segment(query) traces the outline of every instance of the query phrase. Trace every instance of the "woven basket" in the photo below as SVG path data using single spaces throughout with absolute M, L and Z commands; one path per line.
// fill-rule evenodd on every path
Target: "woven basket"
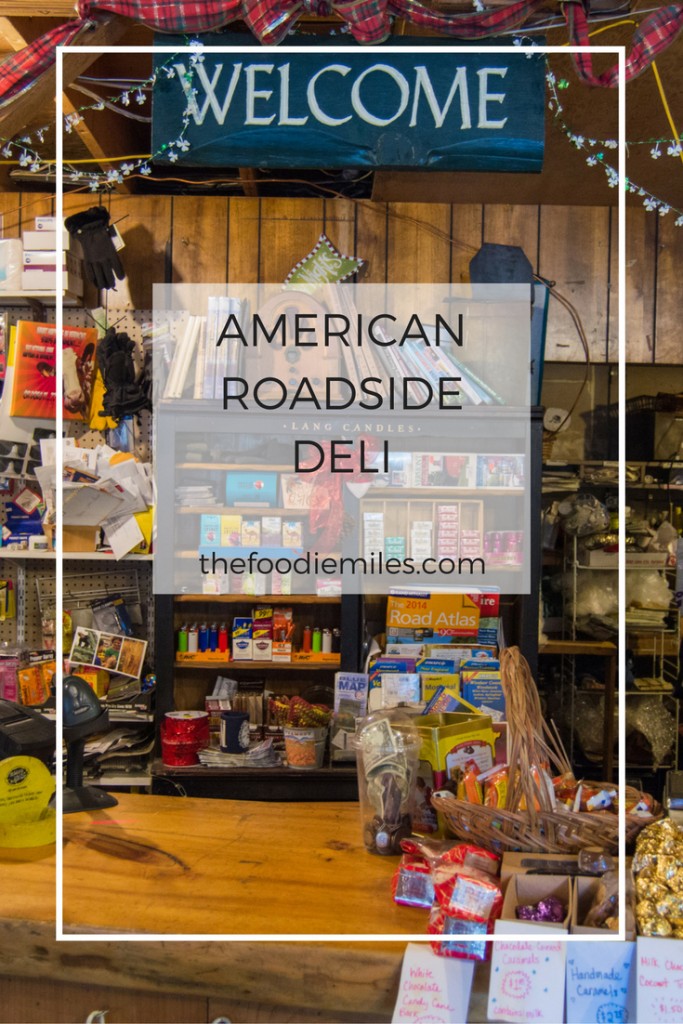
M 554 810 L 549 793 L 535 782 L 533 767 L 545 764 L 563 774 L 571 772 L 567 756 L 555 727 L 547 724 L 542 715 L 538 693 L 527 663 L 517 647 L 501 651 L 501 678 L 506 700 L 509 775 L 510 779 L 505 809 L 491 808 L 458 799 L 449 791 L 438 791 L 432 795 L 432 804 L 445 818 L 450 829 L 458 838 L 473 841 L 498 852 L 507 850 L 542 853 L 575 853 L 584 848 L 597 846 L 612 852 L 618 851 L 618 816 L 612 812 L 575 813 L 563 810 Z M 626 842 L 631 842 L 640 830 L 661 815 L 661 808 L 655 804 L 652 816 L 626 815 Z M 629 786 L 626 796 L 637 800 L 642 794 Z M 614 788 L 612 783 L 600 783 L 597 788 Z

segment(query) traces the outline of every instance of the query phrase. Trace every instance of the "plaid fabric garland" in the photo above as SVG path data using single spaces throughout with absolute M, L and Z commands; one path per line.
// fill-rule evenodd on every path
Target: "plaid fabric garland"
M 631 49 L 625 60 L 625 80 L 629 81 L 641 74 L 662 50 L 668 47 L 683 28 L 683 4 L 674 4 L 659 9 L 646 17 L 638 27 L 633 37 Z M 572 44 L 586 47 L 586 52 L 574 54 L 573 58 L 578 75 L 585 83 L 593 86 L 614 87 L 618 86 L 618 64 L 598 76 L 593 73 L 587 17 L 583 3 L 573 0 L 565 5 L 565 15 Z
M 437 13 L 415 0 L 196 0 L 189 2 L 174 0 L 78 0 L 79 19 L 54 28 L 25 48 L 0 63 L 0 109 L 31 87 L 37 78 L 54 64 L 56 46 L 72 44 L 86 32 L 96 14 L 114 14 L 143 23 L 156 31 L 193 34 L 212 31 L 241 18 L 262 43 L 277 44 L 284 39 L 299 16 L 305 13 L 321 15 L 338 14 L 346 21 L 355 40 L 365 44 L 379 43 L 390 35 L 392 19 L 399 18 L 446 35 L 464 39 L 488 38 L 523 25 L 544 0 L 519 0 L 506 6 L 483 12 L 445 14 Z M 683 26 L 683 4 L 672 4 L 646 17 L 636 31 L 626 63 L 626 81 L 634 78 L 646 68 L 656 55 L 671 43 Z M 567 0 L 563 7 L 571 43 L 587 48 L 585 52 L 573 55 L 579 76 L 588 85 L 616 87 L 619 73 L 616 66 L 597 76 L 593 73 L 585 6 L 586 0 Z

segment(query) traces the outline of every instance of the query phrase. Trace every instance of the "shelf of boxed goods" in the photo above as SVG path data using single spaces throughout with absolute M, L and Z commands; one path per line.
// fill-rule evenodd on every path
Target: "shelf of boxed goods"
M 209 696 L 210 672 L 248 679 L 256 674 L 267 677 L 269 690 L 294 694 L 313 686 L 328 689 L 331 699 L 333 674 L 338 670 L 356 671 L 359 661 L 359 597 L 323 597 L 307 594 L 263 596 L 228 594 L 183 594 L 175 596 L 156 596 L 157 726 L 159 730 L 166 713 L 184 706 L 182 702 L 176 707 L 176 694 L 184 679 L 201 678 L 194 689 Z M 343 643 L 340 656 L 332 658 L 288 662 L 232 660 L 228 651 L 221 657 L 198 658 L 179 656 L 174 643 L 169 643 L 169 626 L 176 628 L 186 619 L 222 618 L 242 608 L 247 612 L 257 605 L 300 608 L 309 618 L 316 607 L 328 608 L 327 618 L 337 609 L 336 623 L 350 639 Z M 179 786 L 189 795 L 231 799 L 304 800 L 349 800 L 358 798 L 355 763 L 327 766 L 303 771 L 286 766 L 241 768 L 197 765 L 176 767 L 167 765 L 158 756 L 151 765 L 153 793 L 165 795 L 177 795 Z
M 181 448 L 184 434 L 215 449 L 221 438 L 216 433 L 218 421 L 222 422 L 227 435 L 244 433 L 245 417 L 224 413 L 220 402 L 198 403 L 184 399 L 172 402 L 160 402 L 157 407 L 157 430 L 168 442 L 162 450 L 157 444 L 157 469 L 160 488 L 157 505 L 158 536 L 176 536 L 172 518 L 176 500 L 177 470 L 186 474 L 252 471 L 292 472 L 292 464 L 282 464 L 281 458 L 266 466 L 261 462 L 239 461 L 229 457 L 222 459 L 216 450 L 216 461 L 209 462 L 199 454 L 196 461 L 189 460 Z M 158 595 L 156 599 L 157 711 L 159 723 L 167 712 L 182 707 L 174 701 L 174 683 L 177 673 L 193 671 L 176 658 L 173 644 L 169 643 L 172 624 L 178 625 L 177 613 L 181 608 L 187 619 L 187 602 L 213 599 L 209 594 L 195 597 Z M 531 593 L 514 599 L 509 642 L 518 642 L 535 673 L 538 627 L 538 583 L 540 575 L 540 547 L 537 530 L 532 521 L 530 560 Z M 540 500 L 542 415 L 540 409 L 532 409 L 530 419 L 530 461 L 525 488 L 495 487 L 486 490 L 499 499 L 513 495 L 518 502 L 526 496 L 532 507 Z M 341 599 L 342 645 L 341 670 L 353 672 L 360 668 L 361 620 L 362 597 L 355 595 Z M 249 678 L 258 672 L 274 683 L 278 676 L 291 694 L 299 665 L 252 664 L 252 668 L 226 661 L 197 663 L 195 678 L 197 691 L 209 671 L 218 667 Z M 249 409 L 249 434 L 256 437 L 273 439 L 273 418 Z M 250 507 L 249 515 L 287 514 L 304 519 L 309 510 L 283 507 L 288 503 L 280 500 L 277 507 Z M 420 486 L 413 497 L 432 500 L 455 495 L 451 489 L 426 490 Z M 176 542 L 176 557 L 186 560 L 197 560 L 198 550 L 189 543 Z M 468 424 L 470 438 L 479 438 L 481 433 L 481 410 L 475 410 Z M 514 436 L 523 435 L 522 422 L 529 422 L 529 413 L 513 410 Z M 215 595 L 216 607 L 237 606 L 242 596 Z M 306 668 L 306 680 L 317 681 L 316 673 L 329 675 L 332 670 L 322 665 Z M 457 499 L 481 498 L 481 488 L 458 488 Z M 280 597 L 272 604 L 317 603 L 315 597 L 285 599 Z M 247 514 L 243 508 L 224 509 L 220 506 L 205 509 L 207 513 L 225 512 Z M 327 413 L 322 419 L 344 423 L 345 414 Z M 353 497 L 351 510 L 356 516 L 359 509 L 358 499 Z M 245 596 L 244 605 L 247 611 L 254 600 Z M 443 424 L 436 420 L 440 433 L 435 436 L 443 436 Z M 228 795 L 218 788 L 209 795 Z M 192 522 L 192 514 L 186 514 L 182 521 Z M 381 497 L 382 489 L 373 489 L 372 494 Z M 356 550 L 344 550 L 344 554 L 359 554 Z M 198 516 L 199 508 L 191 508 L 190 512 Z M 208 612 L 201 617 L 212 621 Z M 411 447 L 420 443 L 416 436 Z M 230 553 L 239 556 L 238 548 Z

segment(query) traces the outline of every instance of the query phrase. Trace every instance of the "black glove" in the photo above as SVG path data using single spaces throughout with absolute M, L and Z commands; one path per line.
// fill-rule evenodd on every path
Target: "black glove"
M 115 285 L 115 275 L 120 280 L 124 278 L 125 274 L 113 241 L 112 230 L 109 226 L 109 213 L 104 207 L 98 206 L 72 216 L 66 219 L 65 226 L 71 235 L 79 241 L 83 250 L 85 269 L 88 280 L 100 289 L 113 289 Z
M 112 418 L 118 421 L 125 416 L 134 415 L 145 409 L 151 409 L 148 381 L 144 373 L 137 379 L 132 355 L 134 344 L 125 332 L 116 333 L 111 327 L 99 343 L 97 350 L 97 360 L 104 382 L 105 392 L 101 414 Z

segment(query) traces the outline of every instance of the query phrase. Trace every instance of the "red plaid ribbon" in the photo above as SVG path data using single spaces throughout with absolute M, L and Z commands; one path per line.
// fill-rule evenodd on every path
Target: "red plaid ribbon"
M 96 14 L 114 14 L 143 23 L 156 31 L 194 34 L 216 30 L 241 17 L 261 42 L 273 45 L 282 42 L 301 13 L 338 14 L 346 21 L 355 40 L 365 44 L 381 42 L 390 35 L 392 19 L 397 17 L 446 35 L 466 39 L 487 38 L 522 25 L 545 0 L 519 0 L 503 8 L 470 14 L 438 14 L 415 0 L 198 0 L 180 3 L 176 0 L 78 0 L 79 19 L 55 28 L 0 64 L 0 108 L 28 89 L 54 63 L 56 45 L 71 45 L 88 27 Z M 661 9 L 645 18 L 634 35 L 633 45 L 626 63 L 626 81 L 641 73 L 659 52 L 670 44 L 683 26 L 683 4 L 675 4 Z M 593 73 L 584 0 L 566 0 L 564 10 L 572 43 L 586 47 L 586 52 L 573 55 L 579 76 L 590 85 L 615 86 L 619 77 L 616 67 L 596 77 Z
M 625 78 L 628 82 L 642 73 L 662 50 L 670 45 L 683 27 L 683 4 L 674 4 L 660 9 L 646 17 L 638 27 L 633 37 L 631 49 L 625 60 Z M 614 87 L 618 86 L 618 64 L 598 76 L 593 73 L 587 16 L 584 3 L 571 0 L 565 6 L 565 15 L 572 43 L 586 48 L 585 53 L 574 54 L 573 59 L 579 77 L 586 83 L 593 86 Z
M 363 44 L 379 43 L 390 35 L 392 19 L 398 17 L 437 31 L 464 38 L 483 38 L 521 25 L 545 0 L 520 0 L 504 8 L 482 13 L 444 15 L 436 14 L 415 0 L 201 0 L 179 3 L 175 0 L 78 0 L 79 20 L 55 28 L 18 53 L 7 58 L 0 66 L 0 107 L 17 97 L 54 63 L 55 46 L 73 44 L 96 14 L 114 14 L 143 23 L 156 31 L 193 34 L 212 31 L 241 18 L 262 43 L 277 44 L 283 40 L 301 14 L 312 13 L 319 15 L 336 13 L 346 21 L 355 40 Z

